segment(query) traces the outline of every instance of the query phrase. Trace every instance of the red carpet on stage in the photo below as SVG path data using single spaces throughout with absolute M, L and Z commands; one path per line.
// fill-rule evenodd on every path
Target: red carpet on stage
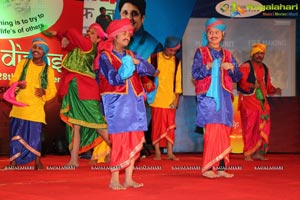
M 300 154 L 268 154 L 269 161 L 258 161 L 248 162 L 244 161 L 242 155 L 232 154 L 231 156 L 230 171 L 236 175 L 231 179 L 222 178 L 214 179 L 208 179 L 201 176 L 200 169 L 202 158 L 202 154 L 177 154 L 181 161 L 169 161 L 164 158 L 160 161 L 154 161 L 152 156 L 142 159 L 136 163 L 136 169 L 134 173 L 134 179 L 138 182 L 143 182 L 145 187 L 137 189 L 129 188 L 123 191 L 113 191 L 108 188 L 110 173 L 107 169 L 107 164 L 90 165 L 88 159 L 80 159 L 80 167 L 75 169 L 62 169 L 63 165 L 68 162 L 69 156 L 47 155 L 41 159 L 46 169 L 37 171 L 31 169 L 32 163 L 15 169 L 3 170 L 0 171 L 0 200 L 56 200 L 99 199 L 103 200 L 112 199 L 120 199 L 125 200 L 138 199 L 149 200 L 162 199 L 175 200 L 179 199 L 188 200 L 198 199 L 221 200 L 258 200 L 262 199 L 267 200 L 296 200 L 300 199 L 300 175 L 299 171 L 300 161 Z M 0 157 L 0 165 L 3 166 L 9 163 L 7 157 Z M 120 176 L 124 179 L 124 173 Z

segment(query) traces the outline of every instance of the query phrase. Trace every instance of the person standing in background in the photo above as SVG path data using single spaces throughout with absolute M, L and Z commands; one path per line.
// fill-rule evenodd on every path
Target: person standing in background
M 154 100 L 150 104 L 151 108 L 152 122 L 152 139 L 155 150 L 154 160 L 161 160 L 161 156 L 160 147 L 167 147 L 167 160 L 179 160 L 173 153 L 173 148 L 175 140 L 175 131 L 176 125 L 175 121 L 176 117 L 176 110 L 178 106 L 180 94 L 182 93 L 182 86 L 181 63 L 179 59 L 175 56 L 176 52 L 180 49 L 180 41 L 177 37 L 170 36 L 165 39 L 164 51 L 151 55 L 150 63 L 160 72 L 156 79 L 157 88 L 154 90 L 155 94 Z
M 96 23 L 100 25 L 105 32 L 109 24 L 112 20 L 109 14 L 108 16 L 106 13 L 106 8 L 104 7 L 100 7 L 99 9 L 100 13 L 101 14 L 97 16 L 96 19 Z
M 267 160 L 264 155 L 267 153 L 269 141 L 271 121 L 270 120 L 270 107 L 267 99 L 267 95 L 281 95 L 281 88 L 276 88 L 272 85 L 270 75 L 269 69 L 263 62 L 266 51 L 266 44 L 259 44 L 253 44 L 250 54 L 251 59 L 241 64 L 240 69 L 243 75 L 241 80 L 238 82 L 239 102 L 239 109 L 241 118 L 244 147 L 244 155 L 246 161 L 251 161 L 254 159 L 263 160 Z

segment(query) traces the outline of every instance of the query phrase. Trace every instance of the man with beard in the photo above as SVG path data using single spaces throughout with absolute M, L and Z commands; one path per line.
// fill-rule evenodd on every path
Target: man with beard
M 244 145 L 244 155 L 246 161 L 252 161 L 253 159 L 266 160 L 264 156 L 268 149 L 270 130 L 270 108 L 266 96 L 269 95 L 281 94 L 281 88 L 275 88 L 271 83 L 270 75 L 268 67 L 263 62 L 266 50 L 266 44 L 253 44 L 250 54 L 251 60 L 246 61 L 240 66 L 240 70 L 243 74 L 242 79 L 238 82 L 239 100 L 239 107 L 241 119 Z

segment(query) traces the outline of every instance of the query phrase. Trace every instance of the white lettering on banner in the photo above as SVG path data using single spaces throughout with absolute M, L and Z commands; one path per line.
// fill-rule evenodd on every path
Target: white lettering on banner
M 268 46 L 273 46 L 277 47 L 286 46 L 288 45 L 288 41 L 286 40 L 248 40 L 248 44 L 251 45 L 255 43 L 263 43 L 267 45 Z
M 19 44 L 15 44 L 12 40 L 8 40 L 11 46 L 11 50 L 0 50 L 0 56 L 2 52 L 3 54 L 1 60 L 4 65 L 8 67 L 15 67 L 17 63 L 28 55 L 29 53 L 21 50 L 23 49 L 21 47 Z M 63 56 L 62 54 L 48 54 L 47 57 L 48 57 L 49 65 L 52 66 L 53 69 L 60 73 L 61 73 L 61 68 L 62 68 L 61 64 Z
M 11 79 L 13 75 L 13 73 L 9 73 L 3 72 L 4 73 L 0 72 L 0 81 L 6 81 Z

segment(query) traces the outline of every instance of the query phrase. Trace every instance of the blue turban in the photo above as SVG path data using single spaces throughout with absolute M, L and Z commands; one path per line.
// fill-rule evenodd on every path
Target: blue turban
M 212 28 L 212 27 L 217 29 L 223 31 L 226 29 L 226 26 L 222 21 L 215 18 L 211 18 L 207 20 L 205 25 L 206 27 L 206 31 L 202 33 L 202 45 L 205 46 L 208 44 L 208 41 L 206 33 L 208 30 L 208 29 Z
M 165 41 L 164 47 L 166 48 L 170 48 L 179 49 L 180 47 L 180 41 L 177 37 L 171 36 L 170 36 L 166 38 Z
M 49 65 L 47 55 L 49 51 L 49 49 L 48 45 L 44 39 L 40 38 L 34 38 L 32 42 L 32 45 L 36 45 L 42 48 L 44 52 L 43 59 L 44 62 L 48 65 Z M 30 49 L 29 54 L 27 58 L 31 59 L 33 57 L 32 53 L 32 49 Z

